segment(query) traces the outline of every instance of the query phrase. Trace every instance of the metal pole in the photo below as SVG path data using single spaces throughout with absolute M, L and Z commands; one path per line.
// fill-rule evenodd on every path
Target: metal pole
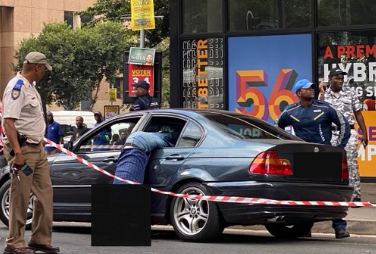
M 145 46 L 145 31 L 146 30 L 142 29 L 140 31 L 140 48 L 144 48 Z

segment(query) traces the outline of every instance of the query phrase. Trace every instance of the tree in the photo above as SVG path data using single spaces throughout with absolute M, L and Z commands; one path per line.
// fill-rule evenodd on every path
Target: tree
M 90 26 L 94 26 L 102 21 L 106 21 L 121 22 L 123 17 L 126 16 L 131 17 L 130 0 L 98 0 L 94 5 L 79 13 L 79 15 L 87 15 L 95 17 L 91 22 L 86 25 Z M 148 42 L 149 47 L 154 47 L 158 44 L 165 38 L 169 36 L 169 0 L 154 0 L 154 12 L 155 16 L 163 16 L 163 20 L 156 20 L 156 29 L 152 30 L 146 30 Z
M 100 82 L 105 78 L 110 83 L 114 82 L 116 76 L 117 70 L 121 69 L 124 49 L 134 46 L 133 43 L 132 35 L 118 23 L 110 22 L 98 23 L 95 27 L 88 27 L 81 29 L 71 29 L 66 23 L 54 23 L 46 25 L 41 33 L 38 37 L 32 37 L 21 42 L 20 48 L 15 56 L 18 60 L 18 64 L 14 68 L 17 70 L 21 69 L 23 60 L 28 52 L 33 51 L 39 51 L 45 53 L 53 69 L 50 75 L 46 75 L 39 85 L 39 90 L 43 100 L 46 104 L 50 104 L 53 100 L 59 106 L 63 106 L 66 110 L 71 110 L 77 107 L 82 100 L 87 100 L 91 99 L 91 104 L 90 109 L 96 103 Z M 97 89 L 95 94 L 92 98 L 92 93 L 93 89 Z

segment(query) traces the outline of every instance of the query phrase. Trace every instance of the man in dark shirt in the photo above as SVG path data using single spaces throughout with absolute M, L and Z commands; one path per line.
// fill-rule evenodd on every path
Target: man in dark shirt
M 302 79 L 295 84 L 294 89 L 300 100 L 299 102 L 287 106 L 277 121 L 278 126 L 283 129 L 289 125 L 293 126 L 296 136 L 308 142 L 331 145 L 332 131 L 332 124 L 335 124 L 340 132 L 337 146 L 344 149 L 350 137 L 350 125 L 346 118 L 336 109 L 329 104 L 323 101 L 314 100 L 314 84 L 306 79 Z M 343 238 L 351 236 L 346 229 L 347 222 L 342 219 L 337 219 L 333 221 L 332 227 L 334 228 L 336 238 Z
M 73 142 L 76 140 L 89 130 L 84 123 L 84 121 L 83 117 L 79 116 L 77 116 L 76 119 L 76 126 L 77 128 L 75 129 L 71 138 L 70 141 Z
M 138 99 L 135 102 L 130 109 L 130 111 L 141 110 L 153 109 L 157 109 L 161 107 L 157 99 L 149 94 L 149 90 L 150 86 L 146 81 L 138 81 L 138 82 L 132 85 L 135 89 L 135 93 Z

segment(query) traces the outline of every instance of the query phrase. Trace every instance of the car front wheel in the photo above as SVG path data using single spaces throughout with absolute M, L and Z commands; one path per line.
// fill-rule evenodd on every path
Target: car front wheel
M 10 192 L 11 180 L 9 180 L 3 184 L 0 189 L 0 200 L 1 204 L 0 213 L 0 218 L 3 223 L 7 226 L 9 226 L 9 215 L 10 201 L 9 196 Z M 27 211 L 26 228 L 29 229 L 31 228 L 33 211 L 33 195 L 31 192 L 29 199 L 28 207 Z
M 217 205 L 213 202 L 209 202 L 204 200 L 199 200 L 180 198 L 173 198 L 170 208 L 170 213 L 171 223 L 177 235 L 182 239 L 186 241 L 194 241 L 201 242 L 213 240 L 222 234 L 224 227 Z M 210 195 L 210 194 L 206 187 L 199 183 L 194 182 L 183 185 L 177 192 L 178 193 L 193 195 Z
M 278 238 L 285 238 L 292 239 L 300 237 L 302 237 L 309 234 L 314 223 L 312 222 L 300 222 L 302 223 L 297 223 L 293 225 L 277 224 L 266 224 L 265 226 L 269 233 Z

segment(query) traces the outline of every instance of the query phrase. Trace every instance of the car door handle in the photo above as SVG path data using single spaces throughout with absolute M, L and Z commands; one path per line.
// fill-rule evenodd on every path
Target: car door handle
M 103 162 L 108 163 L 112 162 L 115 163 L 119 160 L 118 159 L 114 157 L 109 157 L 105 159 L 104 158 Z
M 167 160 L 173 160 L 178 161 L 186 159 L 183 157 L 185 156 L 179 155 L 169 155 L 171 156 L 167 156 L 166 159 Z

